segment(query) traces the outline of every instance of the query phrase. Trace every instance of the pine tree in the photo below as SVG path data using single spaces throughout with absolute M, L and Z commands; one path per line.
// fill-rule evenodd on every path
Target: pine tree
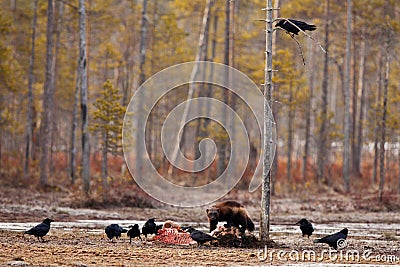
M 92 127 L 92 131 L 96 132 L 101 136 L 102 142 L 102 179 L 105 192 L 107 192 L 108 184 L 107 180 L 108 176 L 107 159 L 107 155 L 109 152 L 115 155 L 120 151 L 121 147 L 123 118 L 126 108 L 121 105 L 122 94 L 119 94 L 119 89 L 114 87 L 111 81 L 107 80 L 103 85 L 103 89 L 100 93 L 100 97 L 96 101 L 94 105 L 97 108 L 94 113 L 94 122 Z

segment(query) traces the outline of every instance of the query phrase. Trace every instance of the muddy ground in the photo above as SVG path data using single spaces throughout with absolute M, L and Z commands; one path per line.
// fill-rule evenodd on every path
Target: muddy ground
M 172 207 L 159 204 L 152 208 L 113 207 L 100 209 L 82 209 L 70 208 L 65 194 L 52 192 L 48 193 L 14 188 L 0 188 L 0 266 L 158 266 L 227 266 L 274 265 L 325 266 L 329 263 L 341 266 L 345 264 L 400 265 L 400 212 L 391 206 L 379 206 L 365 199 L 361 201 L 353 198 L 331 193 L 318 196 L 305 196 L 273 198 L 271 209 L 271 236 L 276 245 L 266 251 L 262 248 L 226 248 L 211 246 L 198 247 L 194 245 L 190 246 L 166 245 L 150 241 L 146 242 L 135 240 L 130 245 L 128 237 L 124 236 L 115 243 L 111 243 L 106 237 L 102 227 L 113 220 L 128 225 L 130 220 L 144 221 L 150 217 L 156 217 L 159 222 L 171 219 L 187 225 L 191 224 L 204 229 L 207 219 L 203 207 L 189 209 Z M 312 243 L 314 238 L 338 231 L 344 227 L 349 228 L 348 247 L 340 252 L 330 251 L 325 245 Z M 45 216 L 56 219 L 44 243 L 37 241 L 34 237 L 22 235 L 24 228 L 39 223 Z M 303 217 L 310 218 L 316 229 L 315 234 L 310 239 L 301 237 L 300 230 L 293 224 Z M 238 195 L 238 199 L 245 203 L 252 218 L 257 222 L 259 217 L 258 196 L 252 197 Z M 97 224 L 81 225 L 88 220 L 96 221 Z M 370 208 L 361 208 L 362 204 Z M 16 223 L 25 223 L 16 227 Z

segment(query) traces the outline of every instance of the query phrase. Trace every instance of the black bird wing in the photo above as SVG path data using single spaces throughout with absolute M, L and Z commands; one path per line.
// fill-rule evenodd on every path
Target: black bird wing
M 334 248 L 337 249 L 337 244 L 338 240 L 342 239 L 346 239 L 347 237 L 347 236 L 340 232 L 337 233 L 323 237 L 324 238 L 314 240 L 315 243 L 324 243 L 329 245 L 329 246 Z
M 205 243 L 209 241 L 215 240 L 216 238 L 209 235 L 200 231 L 196 230 L 193 230 L 190 235 L 192 239 L 199 243 Z
M 50 226 L 44 223 L 41 223 L 36 226 L 25 232 L 25 234 L 28 234 L 36 236 L 41 237 L 45 236 L 49 231 L 50 230 Z
M 105 228 L 105 232 L 108 238 L 111 239 L 115 236 L 114 227 L 113 225 L 110 225 Z
M 288 19 L 288 21 L 283 19 L 284 20 L 280 20 L 276 25 L 289 32 L 293 33 L 297 35 L 300 30 L 299 29 L 299 28 L 304 31 L 307 30 L 312 31 L 316 29 L 316 26 L 314 25 L 308 24 L 305 22 L 292 19 Z

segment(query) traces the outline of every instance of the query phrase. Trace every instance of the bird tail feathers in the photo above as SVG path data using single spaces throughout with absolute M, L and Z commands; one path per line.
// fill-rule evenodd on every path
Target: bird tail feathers
M 305 30 L 313 31 L 316 30 L 316 26 L 314 25 L 306 25 L 308 26 L 304 27 L 304 31 Z

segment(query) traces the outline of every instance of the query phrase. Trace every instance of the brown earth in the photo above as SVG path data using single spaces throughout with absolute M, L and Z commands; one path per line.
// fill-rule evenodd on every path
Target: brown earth
M 67 231 L 59 228 L 52 229 L 45 238 L 46 242 L 38 242 L 34 237 L 28 236 L 23 237 L 22 232 L 7 230 L 0 230 L 0 266 L 23 266 L 27 264 L 31 266 L 201 266 L 273 265 L 302 264 L 313 264 L 321 266 L 328 262 L 340 264 L 349 263 L 384 264 L 400 264 L 400 215 L 397 208 L 398 202 L 393 201 L 388 204 L 376 204 L 374 199 L 366 196 L 361 199 L 357 197 L 347 197 L 333 192 L 320 196 L 294 195 L 290 197 L 276 197 L 272 198 L 271 217 L 272 230 L 278 227 L 288 227 L 289 231 L 272 231 L 271 236 L 276 243 L 274 248 L 269 248 L 266 261 L 261 261 L 259 257 L 264 256 L 263 248 L 257 249 L 210 247 L 167 245 L 154 242 L 142 242 L 135 240 L 131 245 L 125 235 L 115 243 L 111 243 L 100 229 L 95 233 L 90 229 L 73 228 Z M 169 219 L 181 222 L 194 223 L 206 223 L 205 206 L 191 209 L 171 207 L 156 202 L 152 208 L 143 208 L 115 206 L 98 209 L 74 208 L 70 193 L 59 190 L 47 192 L 11 187 L 0 187 L 0 222 L 39 222 L 45 217 L 52 217 L 58 222 L 71 222 L 84 219 L 99 220 L 113 219 L 124 220 L 145 220 L 150 217 L 156 217 L 160 222 Z M 302 217 L 311 218 L 318 231 L 314 238 L 321 234 L 321 227 L 350 223 L 354 228 L 350 230 L 348 241 L 349 245 L 348 249 L 354 249 L 372 256 L 367 259 L 361 258 L 356 260 L 342 257 L 335 260 L 325 254 L 322 260 L 314 259 L 296 260 L 294 251 L 314 250 L 319 256 L 327 247 L 321 244 L 313 244 L 312 239 L 302 238 L 298 229 L 290 233 L 294 223 Z M 251 195 L 243 192 L 236 192 L 228 197 L 244 202 L 252 218 L 257 222 L 259 213 L 258 194 Z M 355 226 L 370 227 L 371 231 L 359 230 Z M 381 225 L 396 226 L 389 229 L 380 229 Z

